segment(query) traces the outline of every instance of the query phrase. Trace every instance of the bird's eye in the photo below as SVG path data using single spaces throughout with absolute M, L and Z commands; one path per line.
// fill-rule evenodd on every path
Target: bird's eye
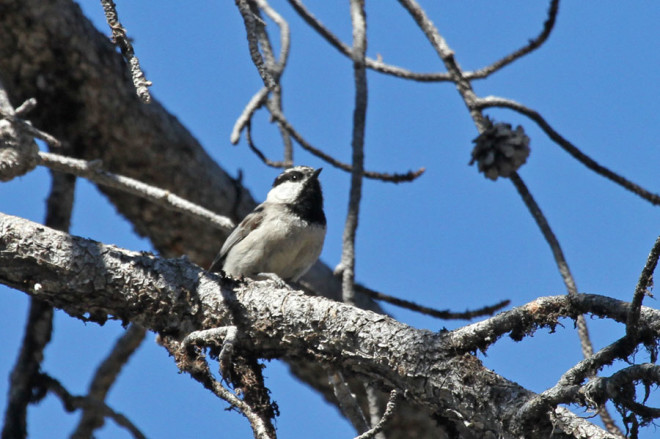
M 295 181 L 299 181 L 302 177 L 302 175 L 298 172 L 292 172 L 289 176 L 289 180 L 295 182 Z

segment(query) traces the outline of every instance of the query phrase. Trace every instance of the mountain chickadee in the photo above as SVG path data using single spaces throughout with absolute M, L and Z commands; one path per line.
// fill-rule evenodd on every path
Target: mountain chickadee
M 234 277 L 253 277 L 261 273 L 272 273 L 287 281 L 297 281 L 315 262 L 321 253 L 326 232 L 326 220 L 323 209 L 323 198 L 318 176 L 323 168 L 315 169 L 304 166 L 296 166 L 281 173 L 275 180 L 266 200 L 247 215 L 228 237 L 208 271 L 216 270 L 220 265 L 225 273 Z

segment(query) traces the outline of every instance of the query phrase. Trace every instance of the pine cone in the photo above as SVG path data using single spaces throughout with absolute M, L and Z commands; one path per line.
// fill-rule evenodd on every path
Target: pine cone
M 474 140 L 475 146 L 472 152 L 471 165 L 478 161 L 478 168 L 488 179 L 495 180 L 499 177 L 508 177 L 526 162 L 530 152 L 529 143 L 530 139 L 524 132 L 522 127 L 518 125 L 514 131 L 511 125 L 506 123 L 493 123 L 489 121 L 491 125 Z

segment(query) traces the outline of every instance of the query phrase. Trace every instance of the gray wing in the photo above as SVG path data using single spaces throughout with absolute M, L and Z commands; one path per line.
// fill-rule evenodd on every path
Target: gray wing
M 225 241 L 222 247 L 209 268 L 206 272 L 218 271 L 222 268 L 225 259 L 230 250 L 238 243 L 244 239 L 248 234 L 260 226 L 263 221 L 264 217 L 262 213 L 264 209 L 263 203 L 256 207 L 253 211 L 244 218 L 241 222 L 232 232 Z

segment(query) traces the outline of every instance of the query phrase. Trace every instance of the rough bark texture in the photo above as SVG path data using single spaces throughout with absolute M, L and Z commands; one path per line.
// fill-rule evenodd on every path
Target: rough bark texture
M 189 132 L 155 100 L 148 106 L 138 101 L 125 64 L 106 37 L 97 31 L 71 0 L 3 0 L 0 4 L 0 75 L 15 105 L 32 96 L 38 100 L 38 108 L 29 115 L 33 124 L 66 142 L 76 156 L 88 159 L 101 159 L 106 169 L 156 185 L 238 221 L 256 205 L 252 197 L 210 158 Z M 298 301 L 309 314 L 298 314 L 290 307 L 269 310 L 262 299 L 264 285 L 257 284 L 237 294 L 260 344 L 252 348 L 266 355 L 286 357 L 295 372 L 333 401 L 332 391 L 328 391 L 325 369 L 308 366 L 318 362 L 371 378 L 385 387 L 411 388 L 406 400 L 419 402 L 432 410 L 420 410 L 417 404 L 401 404 L 388 428 L 388 437 L 442 437 L 445 431 L 465 437 L 488 437 L 489 431 L 507 436 L 506 398 L 514 395 L 524 400 L 532 394 L 484 369 L 478 360 L 468 355 L 451 357 L 441 350 L 427 351 L 427 344 L 439 336 L 416 331 L 386 317 L 277 289 L 273 301 L 285 306 Z M 221 295 L 199 275 L 201 270 L 185 261 L 163 260 L 60 234 L 53 234 L 51 230 L 5 216 L 0 239 L 0 267 L 2 282 L 54 304 L 75 316 L 102 322 L 107 316 L 145 324 L 149 329 L 168 334 L 181 334 L 219 324 L 230 316 L 221 299 L 234 301 L 237 297 L 226 287 Z M 101 188 L 123 216 L 165 256 L 187 255 L 192 261 L 206 267 L 226 236 L 222 232 L 129 195 Z M 327 266 L 318 263 L 305 279 L 319 295 L 337 299 L 341 297 L 340 285 Z M 313 351 L 304 350 L 293 335 L 261 319 L 265 316 L 280 319 L 305 318 L 304 327 L 283 326 L 312 338 L 331 334 L 335 338 L 311 339 Z M 411 342 L 417 351 L 389 352 L 387 345 L 392 341 Z M 563 417 L 581 428 L 593 428 L 569 413 Z M 417 367 L 428 364 L 436 379 L 428 380 Z M 334 325 L 318 313 L 332 315 L 346 328 Z M 358 340 L 370 345 L 368 355 L 356 349 Z M 463 420 L 453 410 L 460 409 Z M 521 402 L 508 407 L 513 411 Z
M 248 213 L 255 204 L 250 195 L 216 164 L 187 130 L 156 101 L 149 105 L 142 104 L 137 97 L 124 62 L 107 37 L 98 32 L 84 16 L 76 4 L 68 0 L 7 0 L 0 3 L 0 74 L 15 105 L 31 97 L 37 98 L 38 108 L 29 116 L 35 125 L 69 144 L 74 154 L 85 159 L 100 159 L 106 169 L 153 184 L 224 215 L 239 219 Z M 201 265 L 208 263 L 225 237 L 222 232 L 132 196 L 101 188 L 110 198 L 120 213 L 130 220 L 139 234 L 150 238 L 159 252 L 171 256 L 185 254 Z
M 205 275 L 201 269 L 184 259 L 161 259 L 147 254 L 127 251 L 56 231 L 22 219 L 0 214 L 0 281 L 62 309 L 73 316 L 102 322 L 111 317 L 140 324 L 151 330 L 176 337 L 182 337 L 194 330 L 213 328 L 230 324 L 239 326 L 239 347 L 266 358 L 279 357 L 319 363 L 364 377 L 383 389 L 394 388 L 405 391 L 405 397 L 425 407 L 434 418 L 462 437 L 516 437 L 516 411 L 535 394 L 487 370 L 475 356 L 457 351 L 452 332 L 435 333 L 412 328 L 386 316 L 318 297 L 310 297 L 296 291 L 276 287 L 272 281 L 235 284 Z M 596 437 L 612 437 L 603 431 L 565 411 L 559 411 L 553 425 L 547 413 L 534 424 L 540 437 L 587 437 L 563 428 L 570 423 L 578 431 L 594 431 Z M 651 321 L 648 310 L 643 310 L 645 321 Z
M 38 106 L 29 116 L 34 125 L 68 143 L 68 149 L 81 159 L 102 159 L 104 168 L 168 190 L 238 222 L 257 204 L 250 194 L 211 159 L 192 135 L 154 99 L 151 104 L 145 105 L 137 98 L 125 64 L 106 36 L 96 30 L 84 16 L 77 5 L 69 0 L 5 0 L 0 3 L 0 76 L 15 105 L 31 97 L 37 98 Z M 201 267 L 207 267 L 226 237 L 223 232 L 130 195 L 100 187 L 121 214 L 133 224 L 137 233 L 150 239 L 157 251 L 166 256 L 186 255 Z M 442 430 L 420 408 L 402 403 L 390 426 L 395 429 L 390 438 L 407 437 L 410 431 L 418 433 L 419 437 L 442 435 Z M 341 301 L 341 284 L 325 264 L 317 263 L 302 280 L 319 295 Z M 294 374 L 323 393 L 328 401 L 335 402 L 333 394 L 327 383 L 327 372 L 309 363 L 289 362 Z M 359 295 L 358 305 L 376 311 L 379 306 Z

